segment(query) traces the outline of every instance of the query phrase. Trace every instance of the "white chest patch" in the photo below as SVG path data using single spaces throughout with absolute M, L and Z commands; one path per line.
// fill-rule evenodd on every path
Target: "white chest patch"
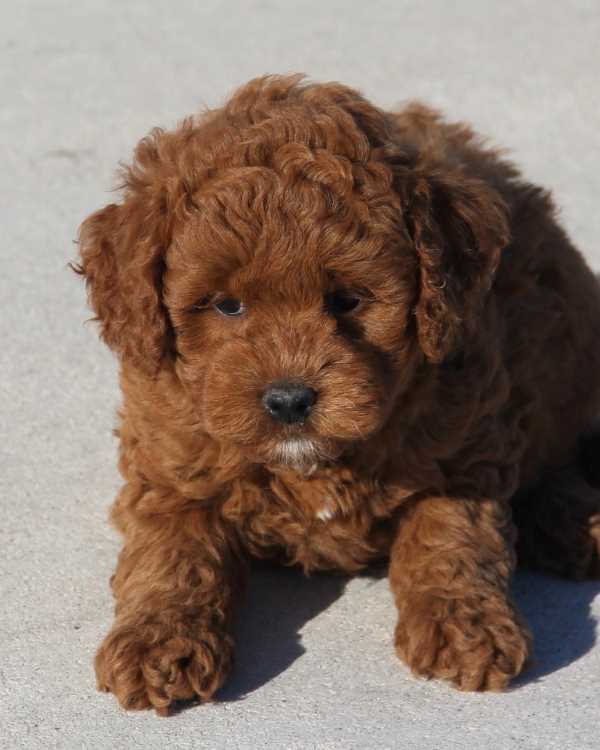
M 335 515 L 335 511 L 332 507 L 328 505 L 324 505 L 318 512 L 317 510 L 316 516 L 319 520 L 324 521 L 328 521 L 332 519 Z

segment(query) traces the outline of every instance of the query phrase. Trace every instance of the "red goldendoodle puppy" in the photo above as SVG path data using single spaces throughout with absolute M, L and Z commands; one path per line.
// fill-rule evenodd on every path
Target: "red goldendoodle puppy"
M 123 198 L 87 218 L 80 232 L 81 267 L 104 340 L 119 356 L 124 399 L 120 424 L 120 469 L 125 480 L 111 517 L 126 539 L 112 583 L 117 617 L 96 658 L 97 681 L 127 708 L 153 707 L 163 713 L 177 699 L 209 699 L 224 682 L 232 662 L 231 622 L 241 598 L 247 558 L 268 557 L 314 569 L 360 570 L 376 558 L 390 557 L 390 583 L 400 613 L 394 641 L 399 655 L 417 675 L 446 678 L 464 690 L 501 689 L 524 668 L 532 640 L 510 597 L 509 586 L 517 555 L 527 564 L 575 577 L 599 575 L 600 493 L 586 479 L 578 444 L 600 411 L 600 286 L 556 221 L 549 193 L 522 180 L 516 168 L 484 145 L 466 125 L 444 123 L 436 113 L 416 103 L 395 114 L 379 110 L 353 90 L 338 84 L 312 85 L 295 76 L 258 78 L 240 89 L 223 107 L 185 121 L 173 132 L 155 130 L 138 144 L 132 165 L 123 172 Z

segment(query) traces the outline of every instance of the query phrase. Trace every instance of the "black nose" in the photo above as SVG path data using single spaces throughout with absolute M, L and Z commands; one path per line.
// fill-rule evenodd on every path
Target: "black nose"
M 275 420 L 288 424 L 299 423 L 304 421 L 309 415 L 317 397 L 317 392 L 313 389 L 302 384 L 282 381 L 271 384 L 265 392 L 262 400 L 266 410 Z

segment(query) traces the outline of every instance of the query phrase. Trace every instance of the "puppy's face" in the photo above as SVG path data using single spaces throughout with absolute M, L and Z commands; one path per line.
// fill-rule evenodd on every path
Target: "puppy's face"
M 399 214 L 395 196 L 388 189 L 375 206 L 348 188 L 348 196 L 306 179 L 303 159 L 298 168 L 283 174 L 274 167 L 230 168 L 193 195 L 194 210 L 175 232 L 165 260 L 164 298 L 174 329 L 178 371 L 207 431 L 217 439 L 235 444 L 253 460 L 304 465 L 335 457 L 350 444 L 370 437 L 381 427 L 399 391 L 411 375 L 414 359 L 414 333 L 408 331 L 410 312 L 415 293 L 415 265 L 399 223 L 388 219 Z M 322 170 L 333 172 L 338 163 L 329 153 Z
M 154 378 L 161 368 L 172 368 L 183 383 L 197 427 L 255 462 L 304 466 L 335 457 L 379 431 L 422 363 L 438 364 L 458 346 L 464 327 L 489 285 L 507 231 L 500 200 L 480 183 L 416 153 L 395 121 L 346 87 L 335 84 L 303 86 L 297 77 L 259 79 L 242 88 L 225 106 L 168 134 L 158 130 L 138 145 L 132 166 L 124 172 L 124 199 L 88 217 L 80 232 L 82 267 L 105 342 L 129 365 Z

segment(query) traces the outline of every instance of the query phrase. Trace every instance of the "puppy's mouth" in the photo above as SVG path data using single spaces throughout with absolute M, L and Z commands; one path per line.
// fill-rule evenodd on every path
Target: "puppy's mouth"
M 295 435 L 283 438 L 275 443 L 269 452 L 268 463 L 290 467 L 305 473 L 315 469 L 322 464 L 336 459 L 341 451 L 332 444 L 306 436 Z
M 297 436 L 293 436 L 284 439 L 277 443 L 272 452 L 273 458 L 279 463 L 286 465 L 304 465 L 312 463 L 316 461 L 319 455 L 318 448 L 314 440 L 305 437 Z

